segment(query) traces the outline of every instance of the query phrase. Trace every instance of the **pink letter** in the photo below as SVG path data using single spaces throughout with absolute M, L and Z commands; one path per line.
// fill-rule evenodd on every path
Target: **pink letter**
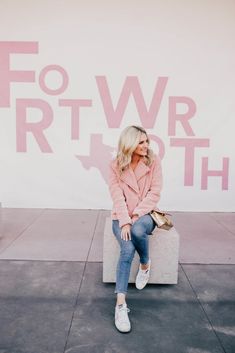
M 209 147 L 209 139 L 200 139 L 194 138 L 196 139 L 188 138 L 171 138 L 170 141 L 171 142 L 171 146 L 178 147 L 185 147 L 185 164 L 184 185 L 187 186 L 192 186 L 193 184 L 194 168 L 194 149 L 197 147 Z
M 168 79 L 168 77 L 159 77 L 159 78 L 156 84 L 152 100 L 150 106 L 149 110 L 147 109 L 142 92 L 138 78 L 135 76 L 127 76 L 119 99 L 117 105 L 116 110 L 114 109 L 109 90 L 105 76 L 96 76 L 96 80 L 98 87 L 109 128 L 119 128 L 131 94 L 132 94 L 136 104 L 137 110 L 141 120 L 143 127 L 148 128 L 153 128 L 160 106 L 164 92 Z
M 57 65 L 49 65 L 42 69 L 41 73 L 40 71 L 39 80 L 39 84 L 42 90 L 49 95 L 58 95 L 63 93 L 67 88 L 69 79 L 68 80 L 68 75 L 67 73 L 61 66 Z M 45 77 L 49 71 L 56 71 L 60 73 L 62 77 L 62 84 L 60 88 L 54 89 L 48 88 L 45 83 Z
M 169 137 L 171 135 L 175 136 L 176 134 L 176 120 L 180 121 L 186 133 L 186 135 L 191 136 L 195 136 L 195 135 L 188 121 L 190 119 L 195 115 L 196 109 L 196 105 L 194 101 L 191 98 L 187 97 L 169 97 L 169 110 L 168 129 L 168 133 Z M 177 104 L 178 103 L 182 103 L 187 105 L 188 106 L 188 110 L 186 113 L 182 114 L 177 114 L 176 110 Z
M 10 53 L 22 53 L 20 54 L 28 53 L 38 53 L 38 42 L 0 42 L 0 107 L 10 107 L 10 82 L 35 82 L 35 71 L 22 71 L 10 70 Z
M 202 166 L 201 185 L 201 189 L 204 190 L 208 189 L 208 177 L 211 176 L 218 176 L 222 178 L 222 190 L 228 190 L 228 184 L 229 164 L 229 158 L 223 158 L 223 169 L 221 170 L 208 170 L 208 157 L 203 157 L 202 160 Z
M 26 152 L 27 148 L 26 133 L 31 132 L 34 136 L 42 152 L 49 153 L 53 152 L 50 146 L 47 141 L 46 137 L 44 136 L 43 131 L 50 126 L 53 120 L 53 112 L 49 104 L 43 100 L 39 99 L 16 99 L 16 136 L 17 152 Z M 43 113 L 43 119 L 36 123 L 30 123 L 26 121 L 26 112 L 27 108 L 35 108 L 40 109 Z
M 148 134 L 149 138 L 157 143 L 159 151 L 158 150 L 158 155 L 161 160 L 162 160 L 165 154 L 165 149 L 163 141 L 157 136 L 156 135 Z
M 79 119 L 80 107 L 88 107 L 92 106 L 92 102 L 91 100 L 79 99 L 60 99 L 59 102 L 59 106 L 67 106 L 71 107 L 71 121 L 72 119 L 71 126 L 71 138 L 72 140 L 79 139 Z

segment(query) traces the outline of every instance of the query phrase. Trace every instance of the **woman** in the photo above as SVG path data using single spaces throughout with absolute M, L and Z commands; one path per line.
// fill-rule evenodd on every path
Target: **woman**
M 126 303 L 126 297 L 131 265 L 136 250 L 139 254 L 140 260 L 139 270 L 136 279 L 136 288 L 143 289 L 147 283 L 149 278 L 151 261 L 149 257 L 148 240 L 149 236 L 155 227 L 154 221 L 149 214 L 153 209 L 156 209 L 156 205 L 159 200 L 162 186 L 162 176 L 160 160 L 149 148 L 149 140 L 146 132 L 143 128 L 136 126 L 129 126 L 122 132 L 119 140 L 117 157 L 110 163 L 109 188 L 113 202 L 112 219 L 112 226 L 113 232 L 120 246 L 120 257 L 117 265 L 115 294 L 117 294 L 117 300 L 115 310 L 115 326 L 121 332 L 128 332 L 132 329 L 128 316 L 129 309 Z

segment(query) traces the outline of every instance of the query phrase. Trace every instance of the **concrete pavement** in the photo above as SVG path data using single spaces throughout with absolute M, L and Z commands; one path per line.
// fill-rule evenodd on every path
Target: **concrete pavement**
M 105 219 L 109 212 L 104 210 L 61 210 L 39 209 L 12 209 L 2 208 L 2 221 L 0 243 L 0 353 L 96 353 L 141 352 L 214 353 L 221 352 L 232 353 L 235 349 L 235 213 L 191 213 L 173 212 L 173 220 L 176 228 L 180 234 L 180 248 L 179 281 L 177 285 L 149 285 L 140 292 L 130 284 L 127 301 L 131 311 L 129 315 L 132 323 L 132 332 L 125 335 L 118 332 L 113 325 L 115 303 L 114 284 L 102 284 L 102 239 Z

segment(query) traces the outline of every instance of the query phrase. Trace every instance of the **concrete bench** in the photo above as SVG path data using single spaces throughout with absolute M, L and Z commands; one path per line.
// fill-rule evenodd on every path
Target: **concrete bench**
M 149 239 L 149 244 L 151 263 L 151 271 L 149 283 L 162 284 L 176 284 L 178 280 L 178 268 L 179 246 L 179 235 L 174 227 L 168 231 L 155 228 L 155 229 Z M 112 222 L 110 217 L 107 217 L 105 225 L 103 243 L 103 283 L 116 282 L 116 268 L 120 252 L 120 247 L 115 237 L 112 232 Z M 133 260 L 130 275 L 129 282 L 134 284 L 139 265 L 139 256 L 137 252 L 135 252 L 135 256 Z

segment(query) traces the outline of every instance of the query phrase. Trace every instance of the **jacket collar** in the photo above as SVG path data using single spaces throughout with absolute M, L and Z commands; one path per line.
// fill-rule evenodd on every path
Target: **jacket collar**
M 130 187 L 138 193 L 139 191 L 138 181 L 151 170 L 150 169 L 142 160 L 140 160 L 136 167 L 134 171 L 133 170 L 130 166 L 121 174 L 120 179 L 130 186 Z
M 142 161 L 144 160 L 140 160 L 135 169 L 134 172 L 135 175 L 137 180 L 138 181 L 150 171 L 150 168 Z

